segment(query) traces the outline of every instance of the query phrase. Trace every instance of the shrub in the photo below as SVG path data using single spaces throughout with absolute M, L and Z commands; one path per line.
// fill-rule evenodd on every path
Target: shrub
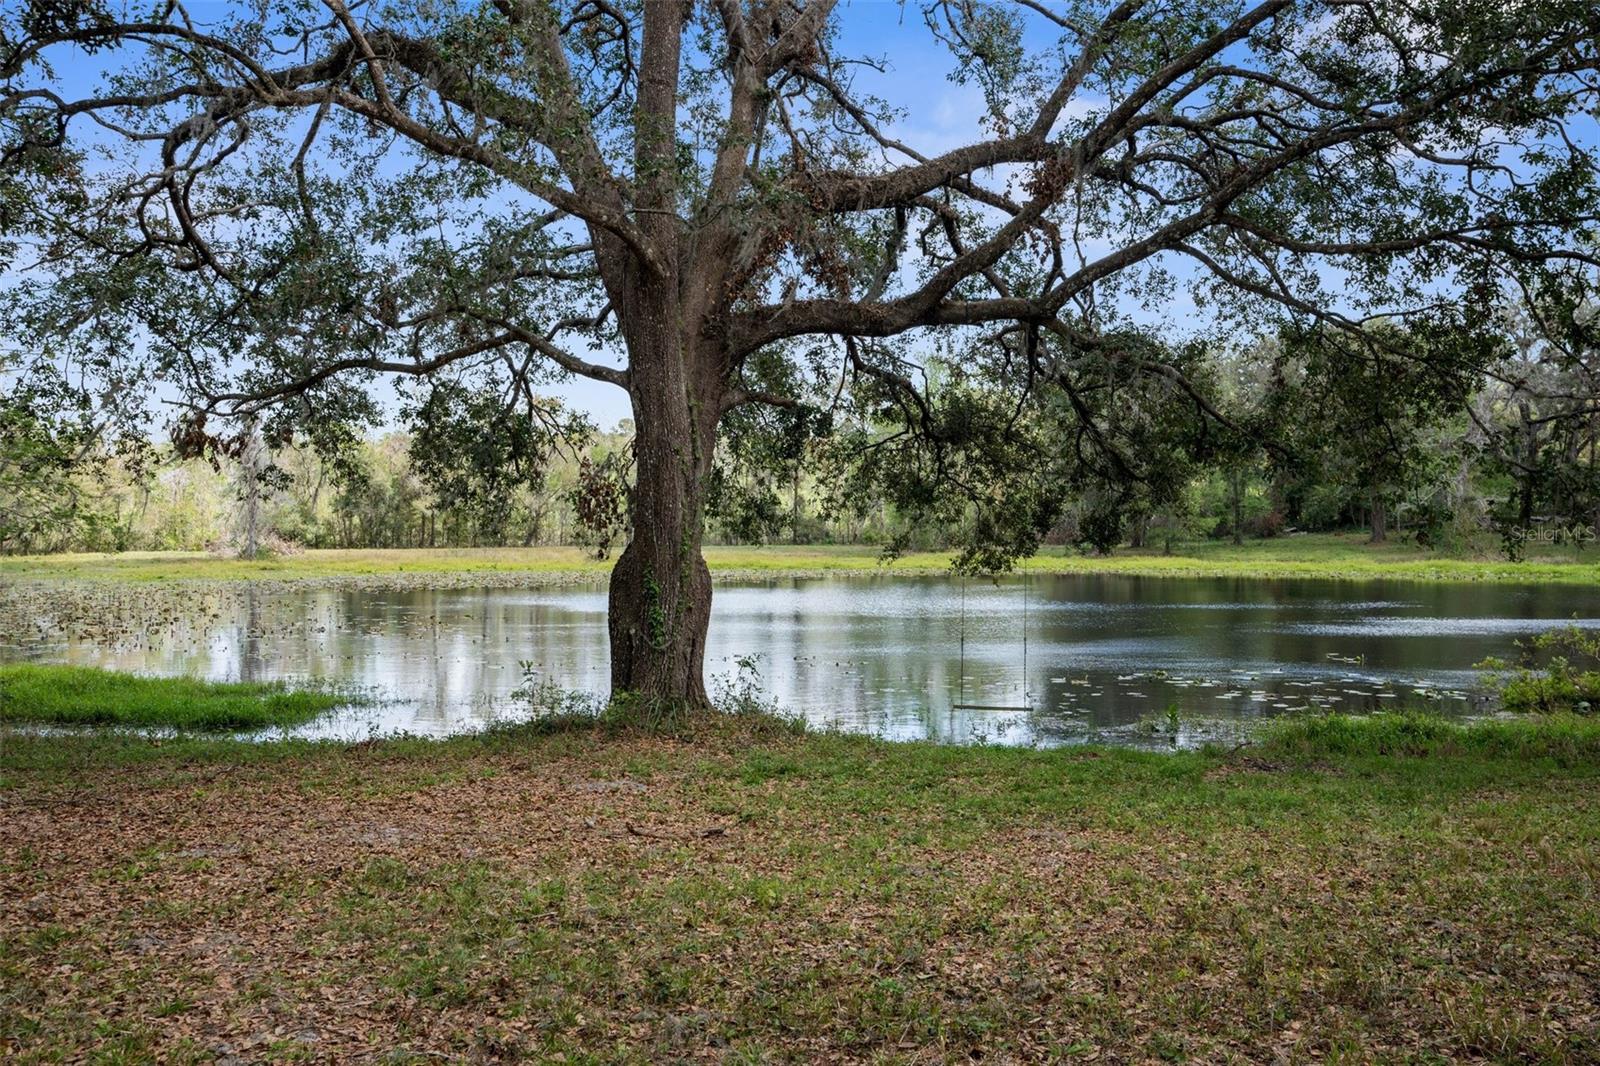
M 1479 666 L 1490 671 L 1488 682 L 1497 692 L 1506 710 L 1528 713 L 1574 712 L 1587 715 L 1600 706 L 1600 632 L 1587 632 L 1574 625 L 1540 634 L 1525 643 L 1518 641 L 1522 662 L 1514 671 L 1499 659 L 1486 660 Z

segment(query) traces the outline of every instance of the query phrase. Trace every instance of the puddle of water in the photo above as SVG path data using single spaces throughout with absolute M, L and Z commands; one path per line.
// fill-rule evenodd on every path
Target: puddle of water
M 757 655 L 763 685 L 785 709 L 816 724 L 904 739 L 1060 744 L 1088 739 L 1163 746 L 1226 739 L 1261 717 L 1319 709 L 1361 712 L 1417 701 L 1460 714 L 1484 710 L 1472 665 L 1490 655 L 1512 655 L 1516 638 L 1561 623 L 1600 627 L 1600 588 L 1386 583 L 1351 587 L 1331 582 L 1067 575 L 962 583 L 957 579 L 847 576 L 732 583 L 718 586 L 708 647 L 708 675 L 732 675 L 737 657 Z M 601 692 L 609 678 L 603 585 L 548 588 L 337 587 L 287 584 L 151 588 L 67 586 L 0 588 L 11 635 L 0 647 L 0 658 L 70 662 L 157 674 L 190 674 L 215 679 L 324 679 L 375 691 L 382 703 L 296 729 L 296 735 L 352 737 L 398 731 L 444 736 L 527 714 L 510 695 L 522 682 L 524 660 L 560 686 Z M 1171 732 L 1167 708 L 1176 706 L 1178 726 Z

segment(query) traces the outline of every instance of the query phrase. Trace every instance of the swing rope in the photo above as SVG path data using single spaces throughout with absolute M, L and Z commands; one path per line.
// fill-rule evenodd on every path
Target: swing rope
M 965 611 L 968 577 L 963 574 L 963 579 L 960 606 L 960 627 L 959 688 L 959 700 L 961 704 L 965 702 Z
M 959 642 L 959 666 L 958 701 L 952 704 L 952 709 L 1019 711 L 1032 711 L 1027 682 L 1027 652 L 1029 602 L 1031 586 L 1031 576 L 1024 576 L 1022 590 L 1023 596 L 1022 619 L 1022 675 L 1021 679 L 1022 703 L 1016 706 L 981 704 L 970 704 L 965 702 L 965 634 L 966 600 L 968 577 L 963 575 L 960 603 Z

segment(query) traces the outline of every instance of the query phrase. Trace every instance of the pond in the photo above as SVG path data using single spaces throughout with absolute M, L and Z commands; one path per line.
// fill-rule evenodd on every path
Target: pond
M 1516 640 L 1563 622 L 1600 627 L 1600 589 L 1589 587 L 1164 578 L 1070 575 L 961 580 L 875 575 L 723 582 L 716 590 L 706 669 L 714 687 L 750 657 L 768 694 L 812 723 L 895 738 L 1054 744 L 1092 740 L 1161 746 L 1224 739 L 1264 716 L 1321 709 L 1359 712 L 1423 701 L 1451 714 L 1489 711 L 1472 665 L 1489 655 L 1513 656 Z M 442 735 L 527 716 L 527 704 L 510 696 L 523 682 L 525 661 L 555 685 L 600 692 L 607 686 L 606 591 L 597 584 L 527 588 L 341 587 L 285 584 L 37 593 L 28 617 L 0 646 L 0 658 L 70 662 L 157 674 L 187 673 L 214 679 L 322 679 L 369 688 L 379 701 L 296 730 L 297 735 L 358 737 L 393 732 Z

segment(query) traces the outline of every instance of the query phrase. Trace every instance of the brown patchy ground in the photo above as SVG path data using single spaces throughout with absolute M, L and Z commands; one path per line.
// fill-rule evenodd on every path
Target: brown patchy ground
M 1533 765 L 1472 756 L 1339 762 L 1313 770 L 1209 756 L 977 751 L 771 735 L 728 726 L 687 741 L 590 735 L 290 749 L 241 758 L 230 746 L 101 751 L 94 743 L 4 736 L 0 886 L 0 1047 L 20 1061 L 436 1062 L 561 1061 L 903 1062 L 984 1061 L 1600 1061 L 1600 768 L 1591 761 Z

